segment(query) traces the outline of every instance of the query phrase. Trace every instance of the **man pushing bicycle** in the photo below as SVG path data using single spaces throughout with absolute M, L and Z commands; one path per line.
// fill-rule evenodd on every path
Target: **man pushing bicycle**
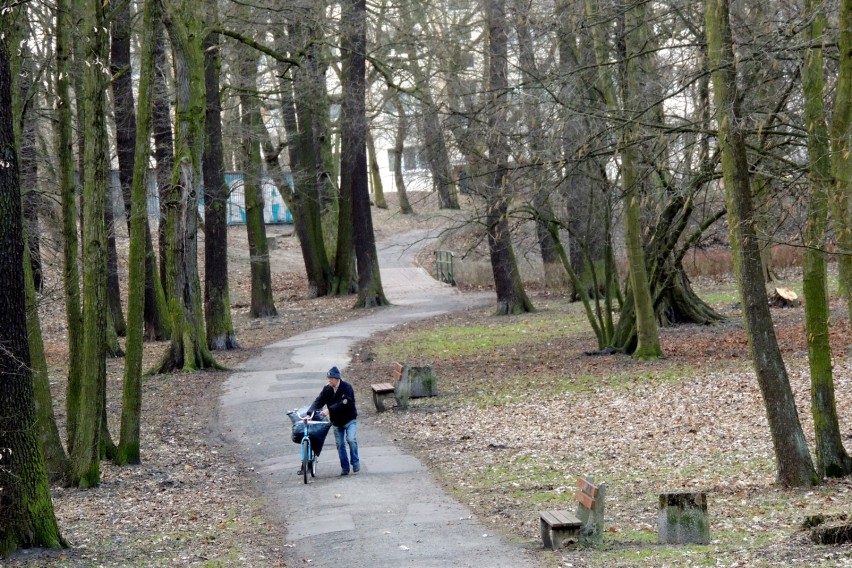
M 322 408 L 321 415 L 330 417 L 334 432 L 342 470 L 341 477 L 350 474 L 350 465 L 353 472 L 357 473 L 360 469 L 360 461 L 358 453 L 357 432 L 357 411 L 355 401 L 354 391 L 350 383 L 342 380 L 339 369 L 335 366 L 328 371 L 326 376 L 328 383 L 308 409 L 307 415 Z M 347 443 L 349 449 L 347 453 Z

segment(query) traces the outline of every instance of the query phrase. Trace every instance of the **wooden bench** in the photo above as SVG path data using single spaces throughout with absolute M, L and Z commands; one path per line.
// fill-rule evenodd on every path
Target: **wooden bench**
M 399 408 L 407 408 L 409 398 L 416 398 L 433 396 L 437 395 L 436 381 L 431 366 L 420 366 L 410 367 L 399 362 L 395 362 L 393 367 L 391 381 L 371 385 L 374 403 L 378 413 L 386 410 L 385 401 L 390 395 L 394 397 Z
M 395 393 L 394 385 L 390 383 L 380 383 L 371 385 L 372 395 L 374 403 L 378 412 L 383 412 L 386 408 L 384 402 L 387 397 L 393 397 Z
M 398 405 L 402 406 L 400 399 L 397 395 L 398 384 L 404 376 L 405 366 L 398 362 L 394 364 L 391 382 L 381 383 L 371 385 L 373 401 L 376 407 L 377 412 L 382 412 L 386 410 L 385 399 L 393 396 L 396 400 Z
M 575 497 L 577 504 L 576 514 L 563 510 L 550 510 L 540 511 L 540 525 L 541 535 L 544 546 L 555 550 L 571 543 L 577 542 L 583 545 L 592 545 L 600 543 L 602 539 L 605 489 L 605 484 L 595 485 L 592 479 L 579 476 L 577 480 L 578 488 Z

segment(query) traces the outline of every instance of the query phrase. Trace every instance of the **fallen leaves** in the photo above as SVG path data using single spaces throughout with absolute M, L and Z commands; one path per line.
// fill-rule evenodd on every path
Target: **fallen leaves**
M 734 317 L 716 326 L 685 326 L 661 330 L 666 360 L 640 363 L 622 355 L 588 357 L 581 354 L 595 349 L 594 337 L 575 335 L 525 343 L 521 350 L 479 348 L 471 358 L 457 356 L 430 360 L 414 357 L 405 363 L 434 366 L 442 397 L 412 400 L 408 411 L 390 410 L 377 421 L 440 475 L 440 479 L 487 522 L 537 546 L 539 540 L 536 511 L 553 504 L 569 504 L 576 475 L 585 474 L 607 484 L 607 540 L 611 546 L 635 546 L 635 534 L 656 532 L 658 494 L 674 490 L 709 491 L 714 555 L 726 566 L 748 559 L 745 564 L 783 565 L 795 558 L 823 562 L 819 550 L 796 539 L 796 524 L 807 510 L 851 510 L 850 480 L 830 481 L 812 491 L 815 497 L 803 497 L 808 490 L 787 490 L 775 484 L 775 459 L 761 394 L 751 369 L 742 322 Z M 441 327 L 485 327 L 497 321 L 490 308 L 443 316 L 433 321 L 408 323 L 360 345 L 356 351 L 371 357 L 355 357 L 349 368 L 350 377 L 362 391 L 388 362 L 375 355 L 379 344 L 386 350 L 408 333 Z M 775 316 L 799 409 L 799 415 L 811 443 L 813 439 L 809 405 L 809 380 L 800 309 L 787 309 Z M 840 357 L 834 369 L 842 431 L 852 434 L 852 364 Z M 577 306 L 534 298 L 540 312 L 512 319 L 562 316 Z M 587 565 L 590 552 L 572 551 L 566 556 L 578 565 Z M 836 335 L 837 353 L 843 353 L 845 339 Z

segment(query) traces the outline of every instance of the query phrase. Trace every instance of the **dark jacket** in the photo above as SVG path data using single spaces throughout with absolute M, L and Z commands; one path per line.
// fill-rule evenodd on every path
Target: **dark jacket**
M 324 406 L 328 406 L 330 419 L 333 425 L 341 428 L 357 417 L 357 413 L 353 388 L 349 383 L 341 380 L 336 391 L 329 385 L 325 386 L 319 395 L 309 408 L 308 413 L 319 410 Z

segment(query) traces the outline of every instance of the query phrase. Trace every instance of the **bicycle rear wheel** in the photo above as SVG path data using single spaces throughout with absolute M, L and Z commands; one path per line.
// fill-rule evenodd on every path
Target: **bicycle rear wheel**
M 308 484 L 308 470 L 312 466 L 310 458 L 312 451 L 310 441 L 308 437 L 306 436 L 301 445 L 302 467 L 303 476 L 304 484 Z

